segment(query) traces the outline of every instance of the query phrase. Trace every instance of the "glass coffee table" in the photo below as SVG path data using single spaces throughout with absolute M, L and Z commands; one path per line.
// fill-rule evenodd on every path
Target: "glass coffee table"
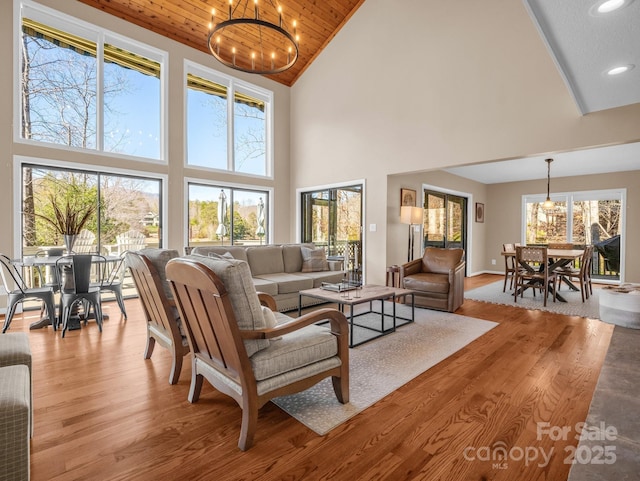
M 350 332 L 349 347 L 353 347 L 396 331 L 397 327 L 413 322 L 415 318 L 414 292 L 408 289 L 373 285 L 365 285 L 361 287 L 340 292 L 319 288 L 303 290 L 299 292 L 299 302 L 298 315 L 301 316 L 302 306 L 302 297 L 305 296 L 337 304 L 340 311 L 345 313 L 345 306 L 349 306 L 349 314 L 347 318 L 350 325 Z M 399 298 L 406 298 L 408 295 L 411 299 L 411 317 L 401 317 L 396 314 L 396 305 Z M 370 314 L 380 314 L 380 327 L 372 325 L 366 325 L 358 322 L 358 318 Z M 354 342 L 354 327 L 365 329 L 377 334 L 358 342 Z M 369 302 L 369 309 L 355 313 L 355 306 Z M 391 301 L 391 312 L 385 312 L 385 301 Z M 378 300 L 380 304 L 380 311 L 374 310 L 374 304 Z M 391 327 L 385 328 L 385 320 L 391 320 Z

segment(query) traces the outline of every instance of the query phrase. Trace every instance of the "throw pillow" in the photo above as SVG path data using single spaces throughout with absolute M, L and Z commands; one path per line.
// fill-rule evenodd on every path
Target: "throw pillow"
M 325 271 L 329 270 L 327 258 L 324 249 L 313 249 L 305 247 L 301 247 L 301 252 L 303 260 L 302 268 L 301 272 L 312 272 Z
M 264 318 L 266 325 L 267 328 L 273 328 L 277 326 L 277 321 L 274 313 L 269 308 L 265 306 L 261 306 Z M 271 340 L 277 340 L 281 339 L 281 336 L 280 336 L 270 339 Z

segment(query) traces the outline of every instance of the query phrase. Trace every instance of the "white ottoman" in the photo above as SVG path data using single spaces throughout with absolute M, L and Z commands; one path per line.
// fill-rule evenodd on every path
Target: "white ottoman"
M 599 307 L 600 319 L 605 322 L 628 328 L 640 329 L 640 284 L 623 284 L 618 287 L 608 287 L 602 288 L 599 292 Z

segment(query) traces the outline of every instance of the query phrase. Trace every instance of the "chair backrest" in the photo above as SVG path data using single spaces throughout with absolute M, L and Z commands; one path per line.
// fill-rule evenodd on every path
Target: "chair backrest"
M 183 258 L 203 265 L 213 272 L 222 283 L 228 293 L 234 321 L 240 330 L 250 330 L 266 328 L 266 323 L 261 304 L 252 278 L 252 274 L 247 262 L 237 259 L 231 259 L 223 256 L 211 257 L 206 257 L 198 255 L 193 255 Z M 265 339 L 245 339 L 244 344 L 249 358 L 255 353 L 269 346 L 270 341 Z M 168 279 L 170 279 L 168 271 L 167 273 Z
M 506 243 L 508 244 L 503 244 L 503 252 L 514 252 L 515 250 L 515 244 L 511 243 Z
M 460 248 L 452 248 L 448 249 L 444 248 L 427 247 L 424 252 L 422 260 L 422 270 L 425 272 L 429 272 L 446 274 L 451 269 L 457 266 L 464 259 L 464 250 Z
M 56 262 L 56 269 L 57 281 L 60 286 L 62 291 L 80 294 L 88 293 L 92 280 L 92 275 L 97 282 L 101 282 L 101 278 L 103 270 L 101 266 L 104 262 L 104 257 L 90 254 L 75 254 L 59 258 Z M 98 265 L 96 270 L 91 269 L 95 260 Z
M 119 255 L 127 251 L 138 251 L 144 249 L 146 245 L 146 238 L 144 234 L 138 231 L 133 230 L 129 230 L 116 236 L 116 241 Z
M 548 264 L 548 258 L 547 247 L 529 246 L 516 246 L 516 266 L 522 266 L 526 265 L 531 266 L 542 266 L 546 267 Z
M 242 386 L 255 382 L 248 355 L 244 346 L 228 292 L 220 278 L 204 264 L 193 259 L 179 258 L 169 262 L 167 266 L 167 276 L 174 292 L 177 305 L 181 315 L 191 350 L 196 358 L 202 359 L 205 363 L 215 366 L 219 372 Z
M 23 292 L 28 288 L 22 276 L 9 257 L 3 254 L 0 254 L 0 275 L 6 292 L 10 292 L 17 289 Z
M 157 329 L 169 335 L 174 343 L 181 343 L 181 335 L 176 321 L 177 316 L 173 309 L 165 292 L 162 279 L 157 269 L 149 258 L 144 254 L 137 252 L 128 252 L 126 255 L 126 263 L 130 271 L 141 301 L 147 322 Z
M 95 251 L 95 239 L 96 237 L 94 233 L 86 229 L 82 229 L 75 239 L 73 246 L 73 252 L 77 254 L 86 254 Z

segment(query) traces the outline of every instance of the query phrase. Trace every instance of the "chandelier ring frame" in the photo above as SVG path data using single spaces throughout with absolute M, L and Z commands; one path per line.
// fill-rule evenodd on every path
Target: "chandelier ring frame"
M 230 68 L 248 73 L 259 74 L 277 74 L 286 71 L 294 65 L 298 57 L 298 45 L 293 35 L 283 28 L 270 22 L 254 18 L 236 18 L 220 22 L 211 29 L 208 36 L 208 45 L 210 53 L 220 62 Z M 248 69 L 234 63 L 220 56 L 211 42 L 217 32 L 229 27 L 237 26 L 238 25 L 255 25 L 260 27 L 264 27 L 275 32 L 289 40 L 293 48 L 291 58 L 289 62 L 281 67 L 273 69 Z

